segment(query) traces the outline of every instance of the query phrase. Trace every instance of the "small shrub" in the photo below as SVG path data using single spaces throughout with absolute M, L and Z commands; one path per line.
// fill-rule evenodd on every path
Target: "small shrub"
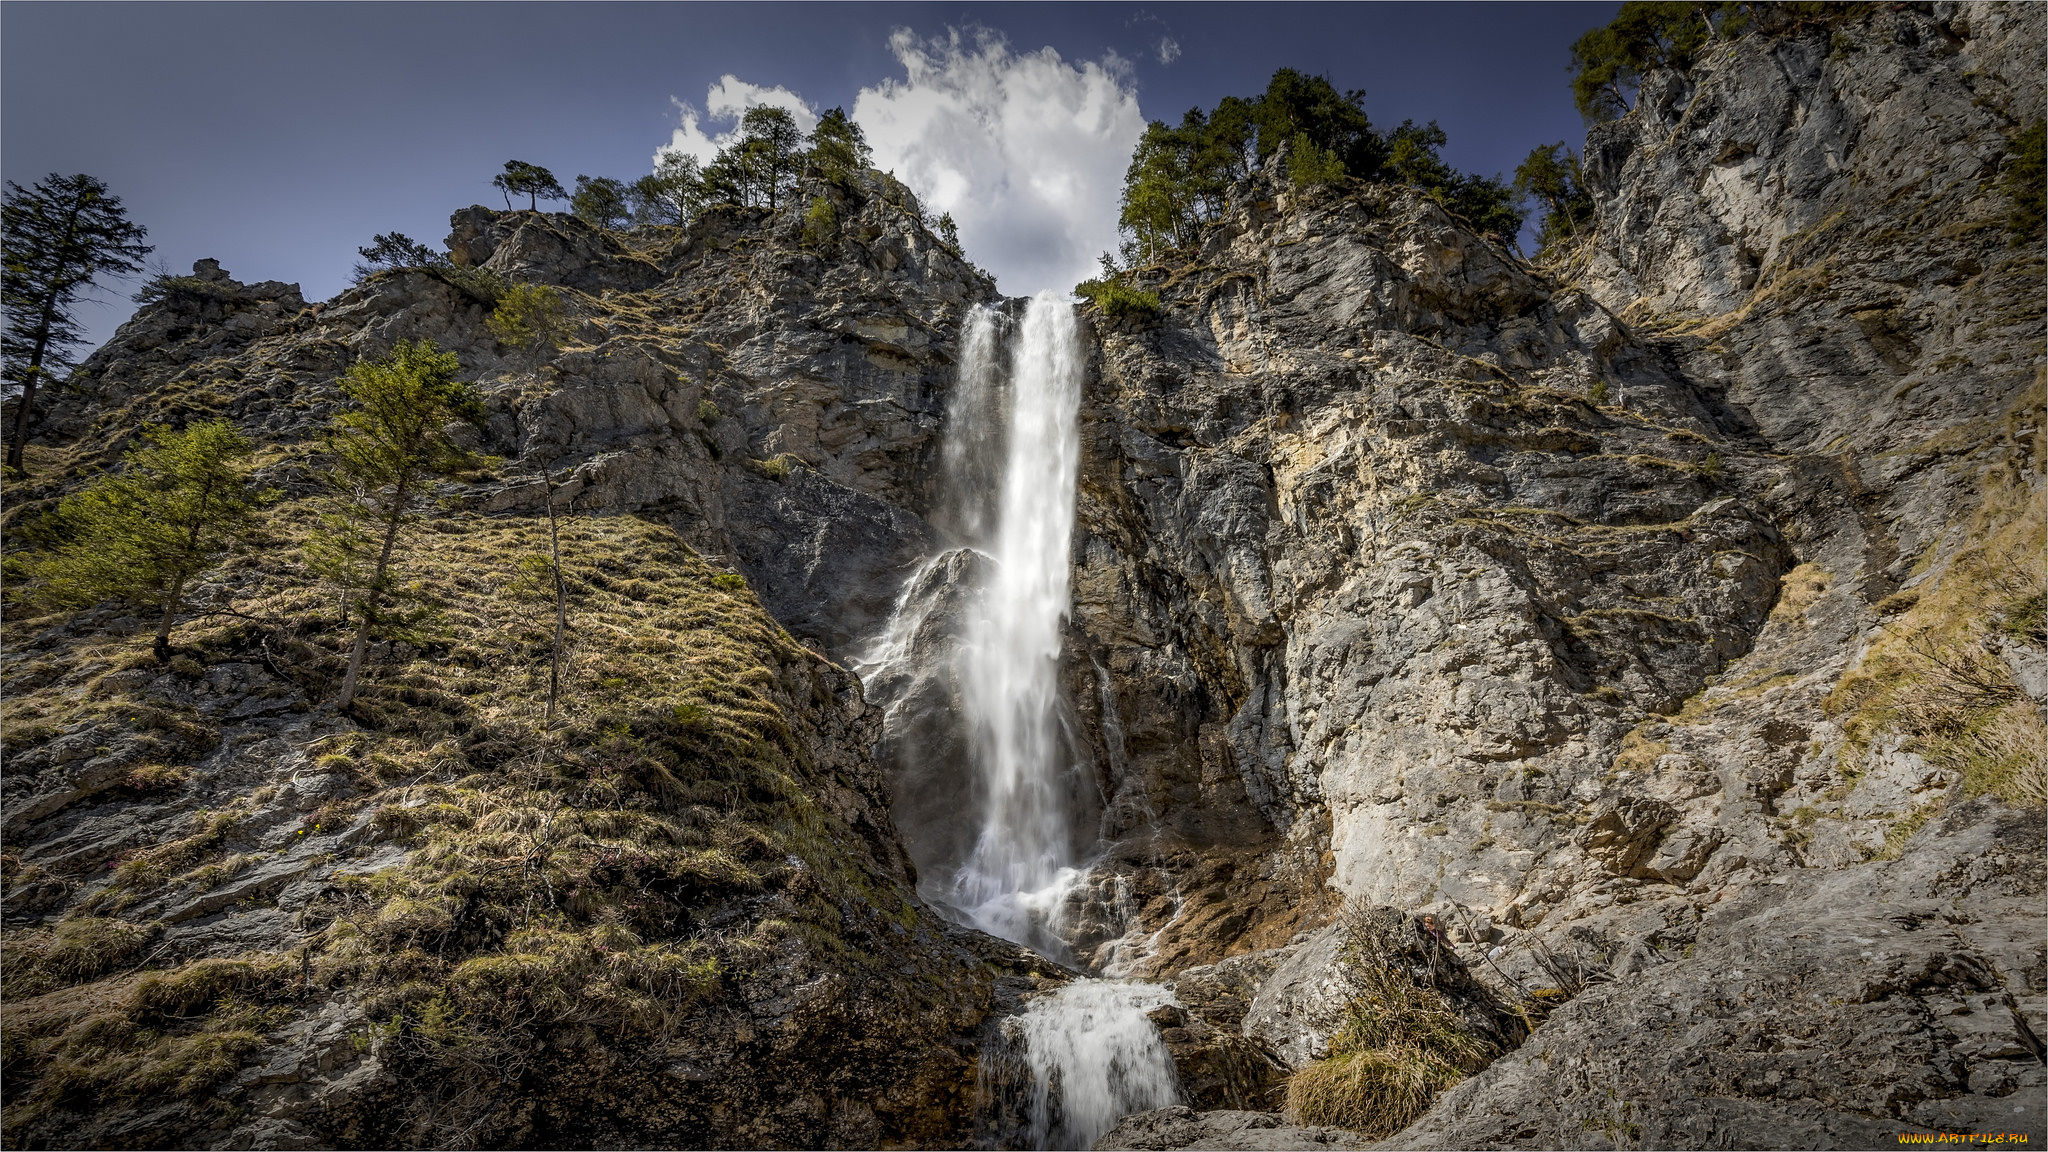
M 1450 958 L 1441 940 L 1395 909 L 1376 908 L 1349 915 L 1352 941 L 1342 962 L 1360 994 L 1347 1005 L 1344 1025 L 1330 1040 L 1331 1057 L 1300 1068 L 1288 1081 L 1287 1108 L 1298 1124 L 1340 1126 L 1376 1139 L 1394 1134 L 1422 1115 L 1435 1095 L 1483 1067 L 1523 1033 L 1507 1023 L 1515 1013 L 1498 1004 Z M 1491 1036 L 1477 1032 L 1452 999 L 1457 998 L 1504 1023 Z
M 801 232 L 801 242 L 806 248 L 820 249 L 836 238 L 838 226 L 837 213 L 830 201 L 821 196 L 813 199 L 806 213 Z
M 779 481 L 786 480 L 791 473 L 791 464 L 789 455 L 784 454 L 756 462 L 756 468 L 765 477 Z
M 701 423 L 707 426 L 714 425 L 723 419 L 723 414 L 715 403 L 707 398 L 699 401 L 696 407 L 696 416 Z
M 1287 164 L 1289 180 L 1298 188 L 1305 188 L 1335 185 L 1342 182 L 1346 174 L 1345 164 L 1334 152 L 1317 146 L 1304 131 L 1296 134 L 1292 142 Z
M 138 793 L 150 793 L 170 790 L 183 783 L 188 775 L 188 769 L 160 764 L 145 764 L 132 770 L 122 781 L 122 786 Z
M 155 936 L 157 930 L 114 918 L 88 916 L 65 919 L 53 931 L 25 933 L 8 940 L 4 987 L 8 999 L 25 998 L 64 986 L 96 978 L 129 964 Z
M 748 586 L 744 576 L 736 573 L 724 573 L 713 577 L 712 583 L 719 588 L 731 591 L 742 591 Z
M 566 329 L 565 306 L 560 292 L 550 285 L 522 284 L 510 287 L 503 293 L 487 323 L 491 332 L 501 343 L 539 353 L 552 349 Z
M 194 276 L 163 273 L 149 280 L 133 297 L 138 304 L 148 305 L 161 303 L 192 310 L 209 302 L 221 302 L 236 299 L 236 291 L 222 283 Z
M 2039 647 L 2048 646 L 2048 594 L 2034 592 L 2018 598 L 2011 603 L 1999 622 L 1999 630 L 2012 639 Z
M 2044 212 L 2048 212 L 2048 126 L 2048 121 L 2037 120 L 2015 137 L 2004 167 L 2001 186 L 2013 202 L 2006 222 L 2016 245 L 2043 232 Z
M 1611 394 L 1608 382 L 1603 379 L 1594 382 L 1587 390 L 1586 394 L 1588 401 L 1595 405 L 1604 405 L 1608 400 Z
M 1092 302 L 1106 317 L 1119 318 L 1130 316 L 1145 318 L 1155 317 L 1162 312 L 1162 303 L 1157 293 L 1133 289 L 1114 279 L 1098 279 L 1083 282 L 1075 287 L 1075 292 Z

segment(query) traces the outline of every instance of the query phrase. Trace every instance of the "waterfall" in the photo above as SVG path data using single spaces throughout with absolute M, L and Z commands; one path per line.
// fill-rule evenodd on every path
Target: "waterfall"
M 958 383 L 949 410 L 934 521 L 963 545 L 924 562 L 905 584 L 888 628 L 852 663 L 885 713 L 884 744 L 898 791 L 895 812 L 927 898 L 973 926 L 1063 960 L 1072 959 L 1061 933 L 1061 908 L 1087 872 L 1099 795 L 1068 731 L 1060 687 L 1062 636 L 1070 605 L 1070 569 L 1079 455 L 1078 415 L 1084 360 L 1074 308 L 1062 295 L 1044 291 L 1030 300 L 1019 323 L 993 308 L 974 308 L 963 325 Z M 1146 1013 L 1172 999 L 1160 985 L 1083 979 L 1037 998 L 1002 1024 L 1003 1045 L 1030 1077 L 1022 1134 L 1036 1147 L 1087 1147 L 1123 1114 L 1176 1103 L 1179 1089 L 1171 1055 Z
M 1020 1045 L 1034 1080 L 1028 1107 L 1032 1135 L 1038 1148 L 1087 1149 L 1123 1115 L 1178 1104 L 1179 1092 L 1173 1064 L 1163 1038 L 1146 1013 L 1173 1001 L 1170 992 L 1158 985 L 1082 979 L 1033 1001 L 1022 1014 L 1005 1022 L 1005 1030 Z
M 988 550 L 994 563 L 974 617 L 965 623 L 959 655 L 961 699 L 982 791 L 975 848 L 953 877 L 949 902 L 991 934 L 1059 949 L 1052 921 L 1068 889 L 1079 877 L 1067 758 L 1060 732 L 1059 662 L 1062 627 L 1069 608 L 1069 568 L 1078 457 L 1077 413 L 1083 364 L 1073 306 L 1054 293 L 1043 292 L 1032 300 L 1013 343 L 1008 436 Z
M 963 326 L 957 380 L 947 414 L 947 430 L 942 444 L 940 516 L 959 538 L 973 547 L 984 547 L 997 516 L 995 502 L 1000 491 L 1001 464 L 1007 443 L 1004 415 L 1008 402 L 1009 373 L 1002 356 L 1002 337 L 1010 325 L 1003 313 L 987 305 L 977 305 L 970 311 Z

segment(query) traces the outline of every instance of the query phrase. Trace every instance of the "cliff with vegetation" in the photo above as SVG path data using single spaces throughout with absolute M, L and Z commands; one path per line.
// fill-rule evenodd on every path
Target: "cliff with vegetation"
M 7 1122 L 9 1144 L 360 1146 L 680 1142 L 704 1146 L 954 1144 L 970 1135 L 976 1029 L 1031 981 L 1034 961 L 1012 946 L 951 927 L 919 903 L 870 750 L 880 731 L 857 682 L 822 653 L 888 607 L 894 567 L 919 547 L 925 475 L 955 325 L 989 283 L 929 233 L 901 185 L 873 179 L 820 186 L 842 214 L 830 235 L 754 208 L 706 212 L 689 227 L 605 233 L 569 217 L 471 208 L 455 215 L 448 266 L 377 273 L 336 299 L 309 308 L 287 284 L 240 285 L 210 261 L 173 280 L 76 373 L 7 493 L 10 536 L 31 538 L 57 497 L 116 461 L 142 426 L 224 415 L 258 444 L 255 473 L 277 496 L 256 537 L 191 591 L 165 663 L 121 605 L 50 615 L 13 603 L 6 618 Z M 332 707 L 351 631 L 301 545 L 321 525 L 325 441 L 343 368 L 421 338 L 455 352 L 486 402 L 469 446 L 489 457 L 442 482 L 405 544 L 401 578 L 428 614 L 370 651 L 368 686 L 344 714 Z M 508 278 L 558 289 L 568 329 L 553 349 L 506 347 L 485 324 Z M 568 622 L 559 717 L 545 718 L 556 604 L 547 561 L 558 533 Z
M 1591 131 L 1584 173 L 1598 222 L 1527 267 L 1415 193 L 1250 189 L 1192 257 L 1139 271 L 1128 285 L 1154 294 L 1105 324 L 1078 565 L 1077 631 L 1115 674 L 1133 812 L 1148 799 L 1191 854 L 1128 864 L 1159 897 L 1148 919 L 1190 960 L 1211 955 L 1219 926 L 1255 950 L 1292 925 L 1300 900 L 1273 919 L 1202 885 L 1204 861 L 1256 855 L 1261 878 L 1322 867 L 1346 899 L 1432 914 L 1470 971 L 1542 1022 L 1527 1041 L 1441 1097 L 1393 1146 L 1872 1145 L 1902 1130 L 2040 1130 L 2041 1114 L 2044 655 L 2041 238 L 2020 173 L 2043 111 L 2038 10 L 1973 6 L 1863 10 L 1707 45 L 1689 70 L 1650 72 L 1634 110 Z M 1398 1045 L 1360 1040 L 1358 951 L 1341 922 L 1271 955 L 1241 1030 L 1265 1039 L 1300 1089 L 1340 1072 L 1357 1088 Z M 1214 1124 L 1165 1114 L 1131 1119 L 1105 1146 L 1160 1147 L 1220 1138 Z M 1390 1135 L 1405 1120 L 1296 1093 L 1297 1117 Z
M 1103 851 L 1063 912 L 1074 965 L 1170 982 L 1176 1002 L 1153 1012 L 1189 1106 L 1127 1118 L 1102 1147 L 1872 1146 L 1906 1130 L 2042 1132 L 2047 659 L 2042 239 L 2019 178 L 2044 112 L 2040 8 L 1981 3 L 1859 8 L 1705 40 L 1681 68 L 1648 69 L 1633 108 L 1590 131 L 1581 178 L 1593 219 L 1525 260 L 1491 220 L 1507 190 L 1441 168 L 1425 129 L 1288 134 L 1207 175 L 1200 203 L 1125 220 L 1141 243 L 1086 293 L 1079 497 L 1061 674 L 1076 757 L 1091 772 Z M 11 577 L 60 539 L 59 502 L 119 463 L 146 425 L 231 421 L 270 500 L 242 546 L 188 589 L 164 654 L 150 613 L 111 599 L 80 610 L 10 599 L 4 617 L 5 1139 L 9 1146 L 956 1146 L 1005 1142 L 999 1020 L 1071 973 L 1040 955 L 952 924 L 919 897 L 914 859 L 935 795 L 891 734 L 955 724 L 933 648 L 929 683 L 864 686 L 850 671 L 907 596 L 949 606 L 973 564 L 920 567 L 952 542 L 941 455 L 966 311 L 998 294 L 904 188 L 880 173 L 810 170 L 780 205 L 703 207 L 685 226 L 467 207 L 439 253 L 412 253 L 322 304 L 201 264 L 169 279 L 41 412 L 4 514 Z M 452 352 L 481 403 L 404 540 L 398 578 L 411 613 L 369 645 L 359 697 L 335 707 L 358 615 L 307 544 L 333 528 L 331 430 L 350 368 L 420 339 Z M 1241 128 L 1253 140 L 1274 103 L 1151 132 L 1132 171 Z M 545 287 L 560 307 L 540 330 L 506 322 L 506 300 Z

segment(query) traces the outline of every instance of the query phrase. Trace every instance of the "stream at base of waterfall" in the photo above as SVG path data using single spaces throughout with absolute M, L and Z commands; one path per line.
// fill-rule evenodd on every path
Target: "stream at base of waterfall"
M 942 450 L 941 501 L 933 520 L 960 543 L 956 550 L 929 559 L 905 584 L 888 628 L 854 665 L 885 712 L 885 743 L 912 772 L 919 795 L 899 802 L 898 821 L 920 872 L 920 891 L 930 902 L 963 923 L 1071 963 L 1061 928 L 1063 910 L 1101 848 L 1094 824 L 1102 802 L 1093 769 L 1069 733 L 1059 677 L 1062 629 L 1070 605 L 1069 568 L 1079 456 L 1078 409 L 1085 362 L 1073 305 L 1058 293 L 1042 292 L 1027 302 L 1019 320 L 1000 307 L 977 306 L 963 324 L 960 365 Z M 1168 1049 L 1147 1013 L 1173 1001 L 1167 987 L 1139 982 L 1084 977 L 1040 996 L 1000 1025 L 1000 1058 L 1028 1069 L 1030 1085 L 1015 1140 L 1037 1148 L 1086 1148 L 1123 1115 L 1179 1102 L 1179 1087 Z M 944 652 L 946 682 L 930 693 L 916 687 L 935 651 Z M 899 795 L 912 786 L 898 774 Z

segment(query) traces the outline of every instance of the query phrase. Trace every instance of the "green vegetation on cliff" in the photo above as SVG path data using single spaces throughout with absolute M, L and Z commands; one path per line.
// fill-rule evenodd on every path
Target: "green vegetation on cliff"
M 442 274 L 479 271 L 392 233 L 372 244 L 362 281 L 316 309 L 281 285 L 243 286 L 209 265 L 169 278 L 38 430 L 27 474 L 8 477 L 8 563 L 34 562 L 52 537 L 29 531 L 116 462 L 136 426 L 198 429 L 221 417 L 256 446 L 245 464 L 284 499 L 257 512 L 243 546 L 197 575 L 167 662 L 150 652 L 150 625 L 118 601 L 4 604 L 9 838 L 0 854 L 9 918 L 0 935 L 9 1012 L 0 1033 L 7 1144 L 220 1143 L 229 1131 L 280 1122 L 338 1145 L 951 1145 L 966 1142 L 975 1065 L 966 1053 L 1016 950 L 952 930 L 919 907 L 870 752 L 878 728 L 854 678 L 785 632 L 730 560 L 693 551 L 668 507 L 643 520 L 595 490 L 597 448 L 549 436 L 591 434 L 589 396 L 662 404 L 685 423 L 664 481 L 715 484 L 728 473 L 772 503 L 816 473 L 774 456 L 788 484 L 761 484 L 722 357 L 730 289 L 796 257 L 859 283 L 864 257 L 803 252 L 787 222 L 755 209 L 716 208 L 697 233 L 735 239 L 738 256 L 657 232 L 673 282 L 625 291 L 572 286 L 550 266 L 485 308 Z M 486 244 L 538 243 L 543 257 L 643 286 L 657 259 L 571 216 L 470 209 L 483 235 L 450 246 L 479 265 Z M 919 223 L 900 186 L 863 172 L 832 202 L 847 221 Z M 457 474 L 378 483 L 422 436 L 479 452 L 532 444 L 515 466 L 435 451 Z M 356 651 L 366 594 L 382 589 L 351 706 L 330 708 Z M 470 390 L 486 394 L 492 418 L 481 431 L 446 427 Z M 85 852 L 53 857 L 46 846 L 76 821 L 92 829 Z M 386 422 L 372 393 L 427 393 L 448 403 L 401 402 Z M 368 437 L 364 422 L 405 425 L 419 436 Z M 264 1119 L 278 1094 L 295 1095 L 286 1120 Z M 548 713 L 559 636 L 559 707 Z M 354 509 L 353 531 L 322 519 Z
M 307 772 L 352 785 L 301 815 L 276 847 L 246 841 L 281 801 L 274 788 L 194 818 L 187 838 L 130 852 L 88 906 L 54 927 L 8 934 L 10 1131 L 28 1131 L 71 1108 L 165 1096 L 203 1102 L 286 1019 L 344 989 L 362 1005 L 359 1042 L 378 1044 L 407 1091 L 393 1115 L 357 1117 L 348 1140 L 438 1144 L 469 1128 L 486 1144 L 514 1141 L 535 1122 L 506 1084 L 584 1083 L 608 1066 L 629 1080 L 636 1050 L 678 1053 L 752 1042 L 708 1029 L 702 1013 L 800 954 L 857 982 L 883 971 L 883 952 L 861 943 L 921 923 L 905 886 L 889 887 L 894 845 L 816 797 L 872 787 L 818 760 L 817 729 L 792 710 L 845 678 L 775 625 L 742 582 L 707 565 L 660 526 L 631 518 L 570 521 L 561 531 L 573 634 L 563 719 L 551 729 L 541 722 L 554 611 L 518 562 L 547 549 L 545 525 L 463 516 L 428 521 L 434 547 L 412 553 L 405 578 L 440 608 L 437 634 L 397 648 L 357 703 L 361 725 L 334 727 L 309 749 Z M 232 562 L 235 617 L 194 629 L 177 683 L 247 661 L 274 665 L 313 699 L 345 674 L 350 635 L 293 546 L 311 531 L 314 509 L 296 502 L 276 511 L 270 544 Z M 291 955 L 263 954 L 136 974 L 150 929 L 123 917 L 174 907 L 227 880 L 302 872 L 322 859 L 367 859 L 335 876 L 298 917 L 310 935 Z M 150 664 L 146 641 L 120 640 L 50 653 L 105 668 L 82 707 L 61 690 L 22 691 L 46 671 L 33 663 L 15 676 L 9 726 L 64 725 L 163 711 L 165 727 L 216 728 L 191 706 L 168 705 L 129 671 Z M 620 1107 L 671 1110 L 670 1131 L 710 1123 L 703 1104 L 656 1095 Z M 899 1003 L 889 1010 L 944 1022 L 949 1010 L 937 1003 Z M 762 909 L 731 924 L 716 914 L 738 903 Z M 9 887 L 19 891 L 27 869 L 8 853 Z
M 1689 0 L 1628 0 L 1610 23 L 1584 33 L 1571 47 L 1572 91 L 1579 110 L 1588 121 L 1610 119 L 1628 112 L 1644 79 L 1659 69 L 1687 70 L 1698 60 L 1709 44 L 1754 29 L 1777 35 L 1816 25 L 1825 27 L 1863 16 L 1879 6 L 1873 3 L 1820 0 L 1768 4 L 1728 0 L 1703 4 Z
M 1153 120 L 1141 138 L 1125 177 L 1119 223 L 1126 237 L 1122 259 L 1128 264 L 1147 262 L 1196 246 L 1202 226 L 1221 217 L 1234 183 L 1278 164 L 1296 185 L 1333 185 L 1349 180 L 1394 182 L 1412 186 L 1472 222 L 1477 230 L 1511 237 L 1522 225 L 1511 190 L 1502 180 L 1457 172 L 1440 158 L 1448 136 L 1433 122 L 1420 126 L 1408 120 L 1389 132 L 1376 131 L 1363 109 L 1363 91 L 1340 92 L 1326 79 L 1283 68 L 1274 74 L 1264 92 L 1254 98 L 1226 97 L 1212 110 L 1190 109 L 1177 127 Z
M 322 528 L 308 542 L 312 567 L 343 591 L 344 617 L 354 613 L 357 622 L 348 667 L 340 689 L 339 708 L 353 703 L 370 634 L 411 623 L 400 606 L 416 598 L 392 581 L 393 566 L 402 528 L 418 515 L 414 506 L 430 480 L 474 467 L 481 461 L 452 441 L 446 429 L 459 421 L 482 423 L 482 402 L 473 385 L 455 380 L 459 359 L 428 342 L 401 341 L 387 358 L 358 362 L 341 378 L 340 390 L 353 406 L 336 416 L 323 446 L 337 492 Z
M 28 579 L 27 595 L 58 607 L 83 608 L 115 597 L 143 604 L 157 612 L 159 621 L 153 644 L 158 660 L 168 659 L 171 628 L 184 607 L 187 586 L 251 534 L 258 508 L 268 495 L 247 479 L 246 470 L 254 446 L 229 422 L 216 420 L 194 423 L 179 431 L 160 426 L 143 429 L 145 445 L 127 453 L 121 473 L 102 475 L 63 502 L 44 530 L 62 540 L 54 549 L 27 559 L 19 568 Z
M 2043 233 L 2044 213 L 2048 213 L 2048 121 L 2037 119 L 2014 137 L 2012 148 L 2005 162 L 2001 183 L 2012 203 L 2007 223 L 2015 244 L 2039 239 Z
M 1349 941 L 1340 960 L 1344 978 L 1355 993 L 1344 1006 L 1343 1022 L 1329 1040 L 1330 1056 L 1302 1066 L 1288 1079 L 1286 1108 L 1298 1124 L 1345 1127 L 1373 1140 L 1394 1135 L 1421 1115 L 1437 1095 L 1527 1036 L 1529 1009 L 1511 1009 L 1467 973 L 1432 916 L 1414 920 L 1392 908 L 1352 909 L 1345 917 Z
M 1563 142 L 1534 149 L 1516 170 L 1513 187 L 1518 194 L 1532 198 L 1541 206 L 1543 214 L 1537 237 L 1538 252 L 1549 251 L 1561 242 L 1591 230 L 1595 220 L 1596 208 L 1585 184 L 1579 156 Z

